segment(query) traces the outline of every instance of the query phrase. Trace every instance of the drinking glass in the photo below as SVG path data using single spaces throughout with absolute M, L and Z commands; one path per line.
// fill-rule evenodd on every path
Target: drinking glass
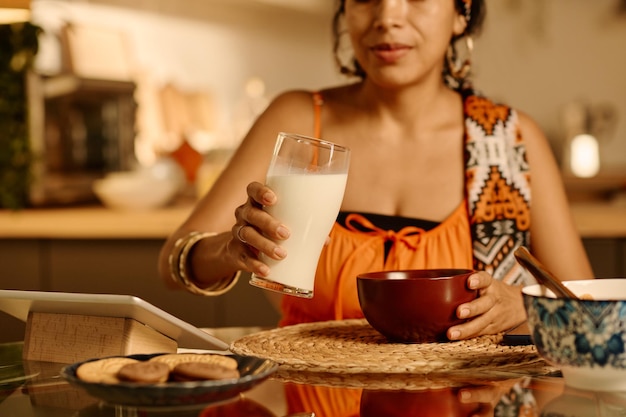
M 252 273 L 250 284 L 262 288 L 291 295 L 307 298 L 313 297 L 315 275 L 320 254 L 340 208 L 346 185 L 350 155 L 349 148 L 326 141 L 295 134 L 281 132 L 278 136 L 270 165 L 267 172 L 266 184 L 278 195 L 276 205 L 264 207 L 266 211 L 288 227 L 291 233 L 289 238 L 278 243 L 286 249 L 287 255 L 283 260 L 275 260 L 261 254 L 261 260 L 269 266 L 271 271 L 268 277 L 262 277 Z

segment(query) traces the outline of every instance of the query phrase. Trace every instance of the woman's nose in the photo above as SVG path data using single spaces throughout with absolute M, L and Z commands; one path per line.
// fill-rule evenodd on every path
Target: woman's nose
M 380 0 L 378 3 L 378 7 L 376 11 L 376 27 L 385 28 L 401 26 L 405 18 L 407 9 L 407 0 Z

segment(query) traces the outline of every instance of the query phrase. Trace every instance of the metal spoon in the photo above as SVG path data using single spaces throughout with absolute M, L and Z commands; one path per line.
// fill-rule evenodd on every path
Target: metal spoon
M 553 292 L 557 298 L 567 298 L 578 299 L 578 297 L 557 278 L 542 265 L 540 261 L 535 258 L 526 248 L 522 246 L 517 249 L 514 253 L 515 257 L 520 264 L 526 269 L 542 284 Z

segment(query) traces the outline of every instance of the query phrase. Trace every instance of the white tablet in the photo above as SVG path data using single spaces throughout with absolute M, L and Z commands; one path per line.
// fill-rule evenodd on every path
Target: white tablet
M 0 290 L 0 310 L 25 322 L 27 321 L 29 312 L 84 315 L 106 317 L 130 318 L 150 327 L 168 337 L 176 341 L 180 348 L 219 350 L 228 350 L 229 345 L 223 341 L 166 312 L 138 297 L 127 295 L 93 294 L 11 290 Z

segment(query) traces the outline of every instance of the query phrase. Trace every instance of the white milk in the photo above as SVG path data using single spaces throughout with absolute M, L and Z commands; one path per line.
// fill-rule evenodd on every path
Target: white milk
M 339 211 L 344 194 L 347 177 L 347 173 L 342 174 L 274 175 L 267 176 L 267 185 L 273 189 L 277 196 L 277 202 L 274 206 L 266 207 L 267 212 L 287 226 L 291 230 L 291 235 L 287 240 L 279 242 L 287 251 L 287 257 L 279 261 L 274 260 L 264 256 L 262 259 L 271 269 L 268 279 L 288 286 L 312 291 L 314 287 L 314 279 L 319 257 L 326 240 Z

